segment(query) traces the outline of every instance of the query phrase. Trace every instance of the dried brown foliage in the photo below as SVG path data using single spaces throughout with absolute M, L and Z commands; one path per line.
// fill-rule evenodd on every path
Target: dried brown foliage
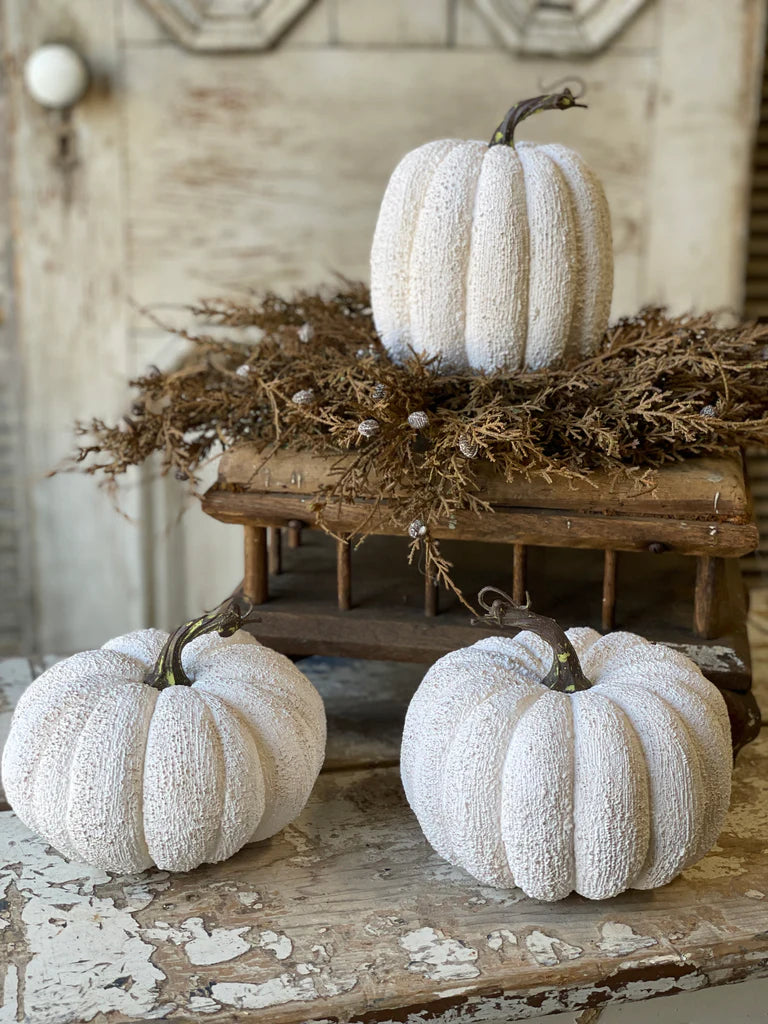
M 316 498 L 317 508 L 371 494 L 390 503 L 392 517 L 407 531 L 412 520 L 446 521 L 458 510 L 488 510 L 475 475 L 478 461 L 491 460 L 507 480 L 519 473 L 584 477 L 596 468 L 632 472 L 692 456 L 718 453 L 728 448 L 768 444 L 768 326 L 750 323 L 727 329 L 716 326 L 714 315 L 671 318 L 651 308 L 608 329 L 600 355 L 575 365 L 508 376 L 445 372 L 415 355 L 406 366 L 392 365 L 375 335 L 365 287 L 352 285 L 331 299 L 305 294 L 290 302 L 270 295 L 258 306 L 208 302 L 195 310 L 201 322 L 232 329 L 231 339 L 179 332 L 191 345 L 191 354 L 172 372 L 153 371 L 131 382 L 139 393 L 130 413 L 119 425 L 96 420 L 77 428 L 84 440 L 76 457 L 86 472 L 103 474 L 110 482 L 157 451 L 164 470 L 193 481 L 201 464 L 216 452 L 245 441 L 266 445 L 276 442 L 329 457 L 356 450 L 353 466 L 329 472 L 328 483 Z M 413 544 L 425 546 L 428 566 L 451 589 L 449 566 L 428 534 Z M 236 340 L 238 330 L 259 327 L 264 335 L 254 344 Z M 422 431 L 409 426 L 408 415 L 423 410 L 430 420 Z M 360 422 L 375 418 L 380 429 L 367 439 L 358 432 Z M 312 390 L 312 401 L 298 405 L 292 397 L 301 390 Z M 458 445 L 466 451 L 477 446 L 478 458 L 467 458 Z

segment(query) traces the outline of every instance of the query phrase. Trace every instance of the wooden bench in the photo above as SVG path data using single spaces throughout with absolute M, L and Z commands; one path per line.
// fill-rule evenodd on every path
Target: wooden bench
M 418 666 L 315 660 L 302 664 L 324 694 L 329 720 L 328 760 L 308 805 L 297 821 L 271 840 L 245 849 L 227 862 L 174 876 L 158 871 L 120 878 L 70 862 L 30 834 L 9 811 L 0 814 L 0 938 L 5 1020 L 25 1019 L 41 1024 L 90 1020 L 120 1024 L 146 1019 L 219 1024 L 297 1024 L 309 1020 L 361 1022 L 431 1020 L 445 1024 L 525 1019 L 562 1010 L 583 1012 L 585 1024 L 607 1005 L 699 990 L 768 974 L 768 861 L 764 854 L 768 817 L 768 729 L 738 756 L 731 815 L 713 853 L 664 889 L 630 893 L 596 904 L 575 896 L 556 904 L 540 904 L 519 893 L 483 887 L 432 853 L 402 795 L 397 764 L 403 713 L 422 671 Z M 768 594 L 764 594 L 756 638 L 756 687 L 768 697 Z M 15 663 L 6 691 L 10 703 L 23 684 L 21 663 Z
M 489 463 L 479 465 L 483 496 L 495 510 L 480 516 L 464 513 L 432 530 L 454 566 L 454 577 L 470 600 L 487 583 L 508 590 L 519 603 L 530 593 L 535 609 L 568 625 L 587 624 L 603 630 L 622 628 L 682 648 L 725 693 L 730 707 L 736 748 L 756 735 L 757 709 L 749 692 L 751 681 L 745 602 L 738 558 L 756 548 L 758 535 L 740 453 L 723 458 L 690 460 L 631 478 L 595 474 L 590 481 L 532 478 L 506 483 Z M 243 526 L 245 539 L 244 578 L 240 593 L 259 607 L 258 636 L 268 645 L 293 656 L 323 654 L 431 663 L 448 651 L 472 643 L 490 632 L 470 623 L 471 616 L 451 593 L 438 593 L 433 581 L 419 566 L 407 566 L 408 535 L 390 518 L 386 501 L 372 514 L 373 535 L 355 549 L 346 537 L 372 516 L 371 500 L 327 508 L 326 519 L 340 541 L 320 532 L 312 497 L 352 455 L 332 461 L 285 449 L 262 452 L 245 444 L 223 456 L 217 481 L 203 499 L 204 512 L 224 522 Z

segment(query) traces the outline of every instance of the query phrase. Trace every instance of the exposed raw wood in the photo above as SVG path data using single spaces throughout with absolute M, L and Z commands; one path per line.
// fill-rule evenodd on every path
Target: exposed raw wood
M 130 372 L 125 242 L 127 217 L 122 160 L 124 133 L 121 115 L 125 92 L 117 77 L 122 60 L 114 0 L 78 0 L 77 4 L 32 0 L 2 5 L 3 50 L 8 56 L 3 83 L 8 89 L 14 122 L 10 183 L 15 210 L 16 320 L 22 341 L 25 423 L 24 443 L 25 533 L 33 548 L 28 572 L 36 609 L 34 642 L 37 649 L 60 649 L 101 644 L 107 637 L 143 625 L 146 615 L 141 532 L 136 525 L 139 509 L 138 474 L 132 474 L 120 495 L 121 516 L 94 481 L 72 473 L 47 480 L 46 476 L 72 448 L 72 423 L 91 414 L 111 420 L 120 416 L 126 403 L 126 379 Z M 69 41 L 93 64 L 97 80 L 70 117 L 70 159 L 58 159 L 60 118 L 35 105 L 22 86 L 22 68 L 25 56 L 40 43 L 61 37 Z
M 483 499 L 496 504 L 527 508 L 567 508 L 574 511 L 604 512 L 625 512 L 637 515 L 669 516 L 683 512 L 684 516 L 716 522 L 723 520 L 746 523 L 752 517 L 744 476 L 743 461 L 739 451 L 729 456 L 690 459 L 653 471 L 639 472 L 632 478 L 600 472 L 593 473 L 589 481 L 554 476 L 550 482 L 539 476 L 528 478 L 521 475 L 510 482 L 505 481 L 494 464 L 481 462 L 477 467 Z M 342 454 L 333 459 L 323 459 L 306 452 L 279 448 L 262 452 L 254 445 L 242 444 L 225 453 L 219 463 L 219 480 L 235 489 L 261 492 L 311 495 L 355 458 Z M 375 475 L 371 480 L 372 487 L 376 486 Z
M 716 633 L 716 622 L 718 610 L 717 592 L 718 570 L 722 569 L 721 560 L 708 555 L 701 555 L 697 559 L 693 629 L 696 636 L 706 639 L 710 638 Z
M 513 546 L 513 585 L 512 594 L 513 600 L 516 604 L 521 605 L 525 604 L 526 600 L 527 586 L 527 549 L 524 544 L 516 543 Z
M 278 527 L 271 527 L 268 531 L 268 553 L 269 575 L 278 575 L 282 570 L 282 530 Z
M 689 992 L 765 974 L 768 951 L 765 923 L 768 865 L 763 850 L 768 813 L 764 781 L 768 772 L 768 734 L 741 753 L 736 766 L 732 809 L 715 851 L 672 883 L 652 893 L 630 892 L 600 904 L 574 897 L 548 905 L 527 899 L 518 891 L 490 890 L 433 854 L 404 799 L 396 767 L 323 773 L 301 818 L 268 842 L 246 848 L 226 863 L 172 876 L 160 871 L 122 879 L 65 860 L 5 812 L 0 830 L 0 883 L 8 903 L 1 913 L 6 922 L 5 1003 L 10 1019 L 83 1020 L 101 1013 L 114 1024 L 150 1018 L 196 1019 L 202 1012 L 214 1024 L 299 1024 L 305 1020 L 402 1021 L 412 1017 L 447 1024 L 524 1019 L 559 1011 L 577 1011 L 675 992 Z M 77 934 L 77 968 L 73 968 L 72 930 Z
M 603 632 L 608 632 L 615 629 L 617 572 L 617 552 L 613 550 L 606 550 L 604 554 L 604 564 L 601 623 Z
M 755 522 L 739 524 L 726 521 L 714 526 L 705 521 L 655 517 L 637 518 L 624 515 L 612 516 L 561 510 L 516 509 L 499 506 L 493 513 L 480 516 L 467 512 L 456 513 L 450 524 L 433 524 L 431 531 L 436 538 L 460 537 L 494 542 L 563 547 L 648 551 L 649 545 L 661 542 L 671 551 L 693 555 L 715 553 L 723 557 L 740 556 L 754 550 L 759 542 Z M 234 523 L 260 522 L 266 525 L 285 525 L 292 518 L 300 516 L 311 525 L 317 522 L 316 514 L 309 508 L 309 499 L 289 494 L 263 494 L 226 491 L 215 486 L 204 495 L 203 508 L 206 513 L 223 522 Z M 325 513 L 326 522 L 337 532 L 352 533 L 366 523 L 371 524 L 376 533 L 402 535 L 404 529 L 388 519 L 384 503 L 372 517 L 370 506 L 362 502 L 354 505 L 330 506 Z
M 259 605 L 267 601 L 269 595 L 266 527 L 246 525 L 244 529 L 244 572 L 243 595 L 247 601 Z
M 348 540 L 338 539 L 336 543 L 337 555 L 337 599 L 339 611 L 348 611 L 351 607 L 351 546 Z

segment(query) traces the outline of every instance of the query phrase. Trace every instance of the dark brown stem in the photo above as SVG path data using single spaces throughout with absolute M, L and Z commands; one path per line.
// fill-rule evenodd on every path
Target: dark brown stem
M 541 111 L 558 109 L 564 110 L 576 107 L 586 108 L 586 104 L 578 103 L 570 89 L 566 87 L 560 92 L 540 95 L 517 103 L 511 107 L 494 133 L 488 147 L 496 145 L 514 145 L 514 133 L 519 123 L 536 113 Z
M 591 684 L 584 674 L 575 651 L 564 631 L 554 619 L 535 614 L 527 606 L 518 606 L 505 592 L 493 587 L 485 587 L 478 593 L 478 602 L 486 612 L 485 620 L 497 627 L 512 627 L 528 630 L 541 637 L 551 646 L 553 653 L 553 663 L 547 675 L 541 682 L 551 689 L 559 692 L 572 693 L 589 689 Z
M 211 632 L 218 632 L 221 637 L 230 637 L 247 622 L 259 621 L 248 617 L 234 600 L 229 599 L 212 611 L 177 628 L 168 638 L 152 671 L 145 681 L 149 685 L 159 690 L 175 685 L 193 685 L 191 681 L 184 671 L 182 663 L 182 652 L 185 646 L 198 637 Z

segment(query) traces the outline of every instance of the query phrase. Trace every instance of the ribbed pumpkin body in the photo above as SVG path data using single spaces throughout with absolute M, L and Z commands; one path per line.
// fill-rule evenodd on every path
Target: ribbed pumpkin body
M 607 326 L 613 286 L 613 263 L 609 212 L 603 189 L 596 176 L 575 152 L 561 145 L 489 145 L 478 141 L 440 140 L 422 146 L 407 154 L 394 171 L 382 202 L 371 252 L 371 301 L 376 328 L 392 358 L 400 363 L 412 351 L 440 357 L 443 367 L 512 372 L 525 368 L 535 369 L 594 353 Z
M 442 857 L 487 884 L 500 887 L 518 886 L 534 898 L 552 902 L 574 891 L 592 899 L 607 898 L 629 888 L 648 889 L 665 884 L 707 852 L 718 838 L 729 803 L 732 757 L 729 723 L 724 701 L 694 663 L 677 652 L 625 632 L 603 636 L 582 627 L 567 634 L 593 687 L 573 694 L 554 692 L 540 684 L 552 661 L 551 647 L 529 631 L 510 637 L 492 637 L 441 658 L 428 672 L 407 711 L 400 766 L 407 797 L 429 842 Z
M 3 756 L 3 781 L 10 804 L 24 823 L 66 856 L 118 872 L 136 872 L 152 865 L 179 872 L 228 858 L 247 842 L 272 836 L 298 815 L 308 798 L 323 761 L 326 729 L 322 699 L 311 684 L 289 659 L 266 648 L 242 631 L 227 639 L 211 633 L 191 642 L 183 651 L 183 666 L 193 685 L 177 685 L 158 691 L 144 682 L 169 636 L 157 630 L 142 630 L 111 641 L 99 650 L 80 653 L 48 669 L 22 694 Z

